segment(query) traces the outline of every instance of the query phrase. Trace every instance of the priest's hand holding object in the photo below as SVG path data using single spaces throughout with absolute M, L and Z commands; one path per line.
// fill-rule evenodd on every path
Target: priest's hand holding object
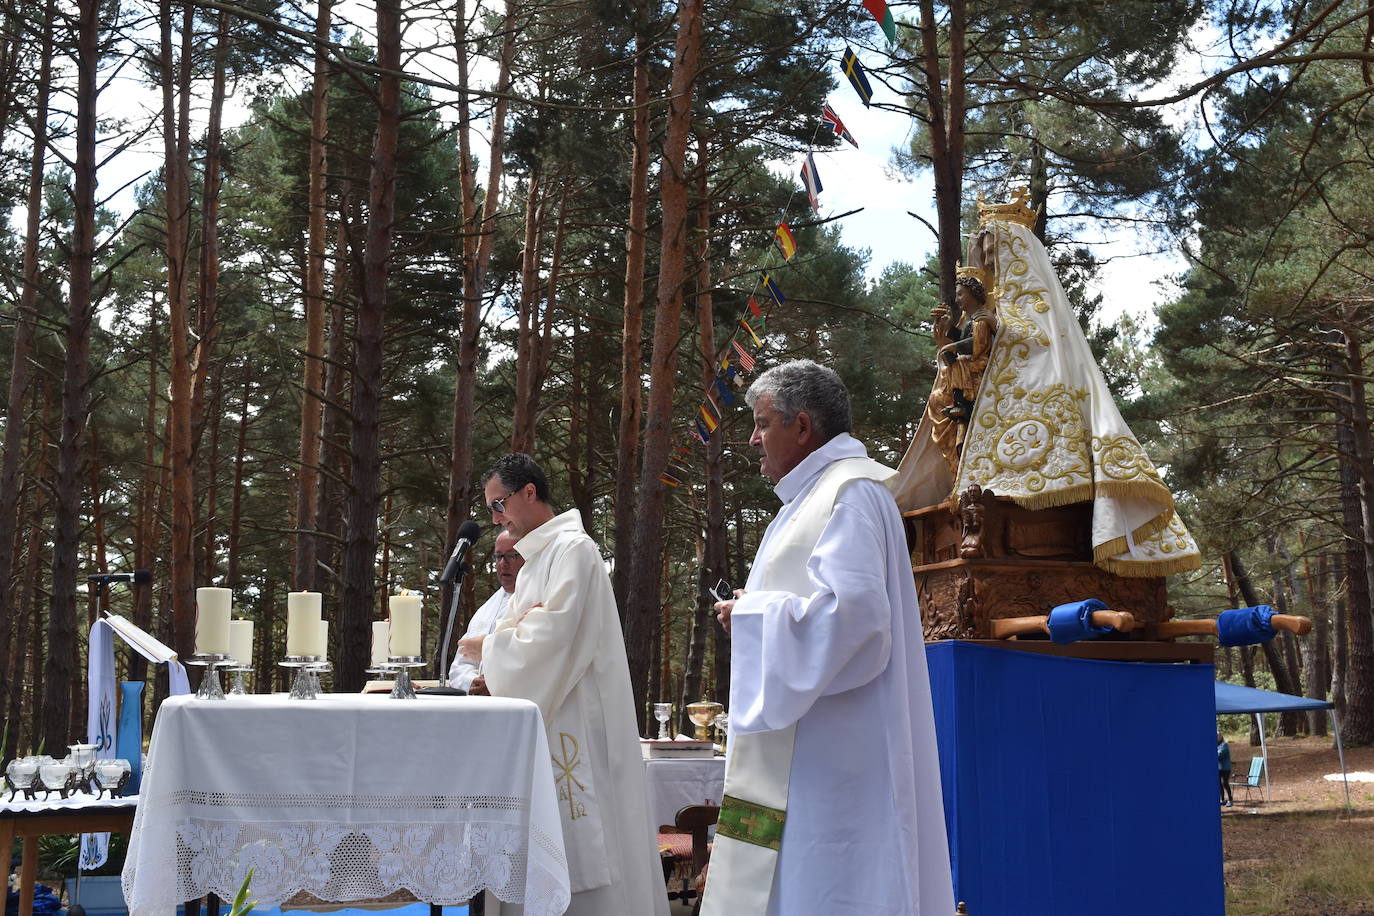
M 482 658 L 482 646 L 485 636 L 475 636 L 460 639 L 458 643 L 458 651 L 460 656 L 473 662 L 480 662 Z
M 728 634 L 731 630 L 731 616 L 735 602 L 740 597 L 746 593 L 744 589 L 736 589 L 735 594 L 736 598 L 726 601 L 719 601 L 714 604 L 714 608 L 717 612 L 717 619 Z

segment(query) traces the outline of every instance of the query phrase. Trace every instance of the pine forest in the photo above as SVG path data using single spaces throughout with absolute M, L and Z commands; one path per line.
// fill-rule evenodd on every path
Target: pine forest
M 196 587 L 232 588 L 236 615 L 254 620 L 257 689 L 281 689 L 288 591 L 322 592 L 335 690 L 356 692 L 367 678 L 371 624 L 401 588 L 424 594 L 424 653 L 435 657 L 450 593 L 436 581 L 463 520 L 489 525 L 480 475 L 505 452 L 529 452 L 548 470 L 558 511 L 576 507 L 612 571 L 641 718 L 648 704 L 728 697 L 728 637 L 715 622 L 708 588 L 720 578 L 739 585 L 778 500 L 758 471 L 742 387 L 769 365 L 803 356 L 836 368 L 854 396 L 855 435 L 894 466 L 913 435 L 935 375 L 930 310 L 951 297 L 976 202 L 1028 188 L 1044 240 L 1123 413 L 1164 476 L 1205 557 L 1202 569 L 1170 578 L 1169 597 L 1179 618 L 1262 603 L 1315 621 L 1313 636 L 1217 652 L 1218 678 L 1336 701 L 1350 744 L 1374 744 L 1374 453 L 1368 390 L 1374 363 L 1374 7 L 1365 2 L 913 0 L 891 4 L 891 35 L 859 2 L 452 0 L 316 0 L 4 0 L 0 27 L 0 393 L 0 713 L 4 758 L 69 744 L 86 733 L 86 634 L 103 609 L 129 618 L 186 657 L 194 651 Z M 894 229 L 909 255 L 881 265 L 846 233 L 847 212 L 806 205 L 817 154 L 854 143 L 833 113 L 861 109 L 893 125 L 902 142 L 878 155 L 914 191 Z M 460 622 L 496 587 L 489 532 L 459 593 Z M 120 651 L 117 674 L 168 690 L 137 654 Z M 91 576 L 149 569 L 152 582 L 95 588 Z M 1325 719 L 1289 714 L 1282 732 L 1325 734 Z M 1125 238 L 1138 254 L 1116 264 L 1103 240 Z M 829 187 L 864 177 L 828 165 Z

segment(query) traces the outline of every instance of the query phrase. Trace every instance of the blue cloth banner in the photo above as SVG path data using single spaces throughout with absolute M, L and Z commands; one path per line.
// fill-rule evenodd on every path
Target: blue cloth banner
M 1087 639 L 1092 639 L 1112 631 L 1112 626 L 1096 627 L 1091 624 L 1091 614 L 1095 611 L 1106 610 L 1108 605 L 1097 599 L 1090 598 L 1079 602 L 1066 604 L 1055 607 L 1049 615 L 1047 623 L 1051 640 L 1058 644 L 1067 644 Z
M 1276 632 L 1269 620 L 1275 613 L 1271 606 L 1261 605 L 1257 606 L 1223 611 L 1217 618 L 1218 640 L 1221 646 L 1238 646 L 1264 643 L 1274 638 Z
M 1217 798 L 1212 665 L 1109 662 L 1068 658 L 962 642 L 939 642 L 926 647 L 956 895 L 975 916 L 1156 916 L 1224 916 L 1222 835 Z M 1141 863 L 1166 861 L 1168 867 L 1153 879 L 1142 878 Z

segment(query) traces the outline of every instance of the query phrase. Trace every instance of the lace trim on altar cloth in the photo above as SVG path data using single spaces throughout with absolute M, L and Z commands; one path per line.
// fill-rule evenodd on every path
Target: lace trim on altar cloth
M 527 800 L 506 796 L 478 795 L 372 795 L 277 793 L 227 793 L 186 789 L 173 792 L 167 798 L 168 804 L 213 807 L 321 808 L 326 809 L 339 808 L 379 810 L 434 810 L 475 809 L 523 811 L 528 808 Z
M 403 889 L 418 899 L 442 905 L 462 905 L 485 889 L 506 902 L 524 903 L 530 916 L 558 916 L 569 904 L 569 890 L 548 867 L 566 863 L 554 844 L 537 829 L 501 823 L 470 823 L 352 826 L 314 823 L 297 825 L 226 823 L 196 818 L 181 821 L 176 836 L 177 900 L 194 899 L 211 892 L 231 901 L 251 867 L 251 896 L 261 908 L 277 906 L 304 890 L 322 901 L 343 903 L 379 899 Z M 528 839 L 537 849 L 533 863 L 527 855 Z

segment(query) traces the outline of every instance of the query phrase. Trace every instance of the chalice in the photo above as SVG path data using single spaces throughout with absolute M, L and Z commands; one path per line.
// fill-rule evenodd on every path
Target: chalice
M 709 727 L 717 715 L 723 712 L 724 708 L 721 704 L 705 699 L 689 705 L 685 708 L 689 718 L 696 727 L 694 736 L 696 740 L 703 741 L 710 740 Z

